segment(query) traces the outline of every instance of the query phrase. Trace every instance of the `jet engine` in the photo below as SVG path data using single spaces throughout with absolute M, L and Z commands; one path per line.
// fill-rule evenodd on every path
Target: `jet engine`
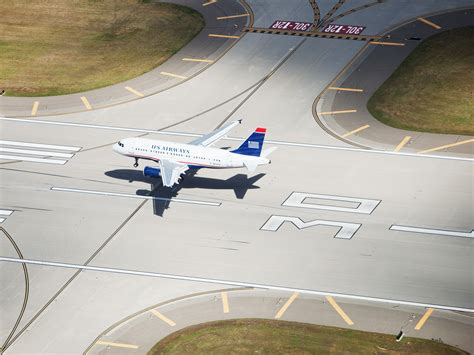
M 147 166 L 144 169 L 143 173 L 145 177 L 155 178 L 159 178 L 161 175 L 160 170 L 159 168 L 155 168 Z

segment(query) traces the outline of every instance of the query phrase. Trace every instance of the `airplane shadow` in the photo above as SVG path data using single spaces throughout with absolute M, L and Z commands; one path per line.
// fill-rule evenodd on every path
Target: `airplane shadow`
M 225 180 L 196 176 L 198 170 L 191 170 L 187 172 L 181 184 L 171 188 L 163 186 L 160 178 L 154 178 L 144 177 L 142 170 L 122 169 L 118 169 L 105 172 L 105 175 L 116 179 L 125 180 L 132 182 L 138 181 L 150 184 L 150 190 L 142 189 L 137 190 L 137 195 L 158 197 L 153 202 L 154 214 L 162 217 L 165 210 L 169 207 L 170 201 L 173 197 L 176 197 L 181 189 L 201 188 L 202 189 L 233 190 L 237 199 L 243 199 L 249 189 L 259 189 L 259 186 L 253 185 L 266 174 L 262 173 L 249 177 L 244 174 L 237 174 Z

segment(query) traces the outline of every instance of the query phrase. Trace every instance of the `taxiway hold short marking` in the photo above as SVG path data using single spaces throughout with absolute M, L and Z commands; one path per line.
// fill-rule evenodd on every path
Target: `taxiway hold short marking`
M 189 58 L 182 58 L 183 61 L 197 62 L 212 63 L 215 61 L 207 59 Z
M 83 97 L 82 95 L 81 100 L 86 108 L 87 110 L 91 110 L 92 108 L 92 107 L 88 100 L 84 95 Z
M 144 97 L 144 94 L 128 86 L 125 86 L 125 89 L 134 94 L 140 97 Z
M 155 309 L 151 309 L 150 312 L 158 318 L 169 325 L 169 326 L 173 327 L 177 324 L 176 323 L 156 310 Z
M 53 157 L 72 158 L 75 154 L 61 153 L 56 152 L 40 151 L 24 149 L 20 149 L 8 148 L 0 147 L 0 152 L 12 153 L 23 154 L 35 155 Z
M 405 46 L 405 44 L 404 43 L 392 42 L 386 42 L 376 41 L 372 41 L 368 43 L 370 44 L 377 45 L 398 46 Z
M 208 34 L 208 37 L 216 38 L 220 38 L 235 39 L 239 39 L 240 37 L 241 36 L 229 35 L 213 34 Z
M 12 210 L 0 209 L 0 215 L 5 216 L 10 216 L 14 211 Z
M 298 296 L 299 294 L 298 292 L 294 292 L 292 295 L 278 312 L 275 316 L 275 319 L 280 319 L 284 314 L 289 307 L 294 301 Z
M 161 75 L 177 78 L 182 79 L 187 79 L 187 77 L 185 76 L 180 75 L 167 72 L 160 72 Z
M 358 128 L 352 131 L 346 133 L 341 136 L 341 137 L 345 138 L 361 131 L 366 129 L 370 127 L 370 125 L 365 125 L 363 126 Z
M 20 161 L 35 162 L 51 164 L 63 165 L 68 161 L 62 160 L 47 159 L 39 158 L 27 157 L 23 156 L 5 155 L 0 155 L 0 159 L 9 160 Z
M 433 309 L 432 308 L 428 308 L 422 317 L 416 325 L 414 329 L 416 330 L 420 330 L 431 315 L 433 313 Z
M 103 345 L 107 346 L 124 348 L 133 349 L 138 349 L 139 347 L 139 346 L 131 344 L 120 343 L 105 341 L 98 340 L 95 344 L 99 345 Z
M 217 0 L 211 0 L 207 2 L 202 4 L 202 6 L 207 6 L 213 4 L 217 2 Z
M 358 111 L 354 109 L 349 109 L 351 110 L 347 110 L 331 111 L 321 112 L 320 114 L 324 115 L 335 114 L 340 114 L 351 113 L 355 113 Z
M 412 306 L 447 310 L 474 313 L 474 309 L 447 305 L 441 305 L 403 300 L 391 299 L 333 292 L 307 289 L 301 289 L 292 287 L 272 285 L 238 281 L 216 279 L 193 276 L 179 275 L 145 271 L 132 270 L 95 266 L 86 266 L 78 264 L 64 263 L 48 261 L 6 257 L 0 255 L 0 261 L 26 264 L 46 266 L 80 270 L 88 270 L 98 272 L 104 272 L 127 275 L 142 276 L 185 281 L 194 282 L 208 283 L 220 285 L 237 286 L 250 288 L 288 292 L 294 292 L 312 295 L 323 296 L 331 296 L 355 300 Z
M 335 87 L 329 87 L 328 90 L 335 90 L 342 91 L 359 92 L 363 92 L 363 89 L 351 88 Z
M 33 104 L 31 112 L 31 116 L 36 116 L 39 104 L 39 101 L 35 101 Z
M 248 17 L 249 15 L 247 12 L 246 14 L 242 14 L 226 16 L 218 17 L 215 19 L 220 20 L 231 19 L 235 18 Z
M 229 305 L 227 292 L 221 292 L 222 303 L 223 309 L 223 313 L 229 313 Z
M 392 225 L 389 230 L 394 230 L 398 231 L 418 233 L 439 235 L 448 236 L 468 238 L 474 238 L 474 229 L 470 232 L 464 232 L 444 230 L 413 227 L 406 226 Z
M 326 296 L 326 298 L 331 305 L 341 317 L 348 325 L 353 325 L 354 323 L 347 315 L 342 309 L 336 302 L 333 298 L 332 296 Z
M 33 143 L 16 141 L 0 140 L 0 145 L 15 146 L 29 147 L 34 148 L 51 149 L 55 150 L 74 151 L 78 151 L 82 148 L 80 147 L 67 146 L 57 145 L 43 144 L 37 143 Z
M 442 146 L 429 149 L 418 152 L 418 154 L 422 154 L 426 153 L 440 150 L 457 146 L 469 143 L 474 142 L 474 139 L 469 139 L 467 140 L 466 140 Z
M 70 188 L 55 187 L 51 187 L 51 191 L 55 191 L 70 192 L 97 195 L 119 197 L 154 200 L 169 201 L 183 203 L 200 205 L 213 206 L 221 206 L 222 203 L 218 202 L 209 202 L 205 201 L 191 200 L 176 198 L 170 198 L 172 199 L 150 196 L 144 196 L 131 194 L 121 193 L 117 193 L 100 191 L 80 189 Z
M 398 144 L 394 151 L 394 152 L 398 152 L 410 141 L 411 137 L 412 136 L 405 136 L 402 141 Z
M 421 22 L 422 22 L 436 29 L 441 29 L 441 26 L 438 25 L 424 18 L 420 17 L 416 18 Z

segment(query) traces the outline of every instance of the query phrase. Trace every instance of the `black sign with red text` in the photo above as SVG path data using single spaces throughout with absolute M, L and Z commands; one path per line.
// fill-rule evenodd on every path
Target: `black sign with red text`
M 307 31 L 311 28 L 313 24 L 311 23 L 301 22 L 289 21 L 277 20 L 272 24 L 270 28 L 273 29 L 289 30 L 302 31 Z
M 330 24 L 325 26 L 325 27 L 321 29 L 321 32 L 327 33 L 342 34 L 358 35 L 362 33 L 366 27 L 362 26 L 346 25 Z

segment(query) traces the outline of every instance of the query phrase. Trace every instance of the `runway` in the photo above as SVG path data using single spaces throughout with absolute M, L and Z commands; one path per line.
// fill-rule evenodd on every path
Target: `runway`
M 94 267 L 188 276 L 233 282 L 234 287 L 268 285 L 285 287 L 287 291 L 236 291 L 246 312 L 236 312 L 229 295 L 230 313 L 224 315 L 272 317 L 297 290 L 319 291 L 320 295 L 305 295 L 298 311 L 288 305 L 284 318 L 303 321 L 317 321 L 304 309 L 320 310 L 322 297 L 331 294 L 354 323 L 344 322 L 330 306 L 322 324 L 391 333 L 401 329 L 414 312 L 413 322 L 418 324 L 427 307 L 435 309 L 418 332 L 411 323 L 409 336 L 436 337 L 472 352 L 472 319 L 474 292 L 472 260 L 473 202 L 473 161 L 472 142 L 461 151 L 445 149 L 421 154 L 418 150 L 394 151 L 394 144 L 372 147 L 359 140 L 340 139 L 341 131 L 330 134 L 314 118 L 314 101 L 364 48 L 366 41 L 241 32 L 244 27 L 268 28 L 275 20 L 314 22 L 317 4 L 320 20 L 359 9 L 336 19 L 335 23 L 365 26 L 364 34 L 375 37 L 407 21 L 470 6 L 470 1 L 391 1 L 375 2 L 363 0 L 342 1 L 334 11 L 335 1 L 278 0 L 220 1 L 206 5 L 204 1 L 184 1 L 212 18 L 242 14 L 247 9 L 252 15 L 230 19 L 222 26 L 229 30 L 237 20 L 239 38 L 208 47 L 207 58 L 220 58 L 212 63 L 198 63 L 195 74 L 182 69 L 182 52 L 157 70 L 190 77 L 186 80 L 168 79 L 167 86 L 155 82 L 143 97 L 116 95 L 116 86 L 91 97 L 92 110 L 85 109 L 78 95 L 61 98 L 31 113 L 33 99 L 0 101 L 1 154 L 15 157 L 0 159 L 1 179 L 1 257 L 42 261 L 39 266 L 0 262 L 1 306 L 0 341 L 6 354 L 31 353 L 105 353 L 111 351 L 147 352 L 146 347 L 118 348 L 107 343 L 136 345 L 148 333 L 140 326 L 107 332 L 131 317 L 155 308 L 180 327 L 213 317 L 178 312 L 170 315 L 156 306 L 186 300 L 176 308 L 189 310 L 190 295 L 235 292 L 223 284 L 94 271 Z M 267 145 L 279 147 L 272 155 L 272 164 L 246 176 L 247 171 L 201 170 L 172 193 L 142 174 L 143 164 L 135 170 L 131 160 L 113 153 L 111 145 L 130 135 L 187 142 L 227 122 L 242 118 L 244 122 L 216 146 L 234 147 L 256 127 L 267 127 Z M 282 298 L 284 302 L 257 312 L 260 300 Z M 423 148 L 427 150 L 444 144 L 442 135 Z M 46 264 L 53 262 L 85 267 L 65 268 Z M 112 96 L 111 104 L 97 105 L 106 96 Z M 214 296 L 209 296 L 203 308 L 209 310 Z M 362 299 L 340 298 L 336 295 L 355 295 Z M 142 88 L 138 77 L 131 88 Z M 441 308 L 465 311 L 462 315 Z M 152 344 L 149 337 L 142 344 Z M 172 329 L 158 333 L 164 336 Z

